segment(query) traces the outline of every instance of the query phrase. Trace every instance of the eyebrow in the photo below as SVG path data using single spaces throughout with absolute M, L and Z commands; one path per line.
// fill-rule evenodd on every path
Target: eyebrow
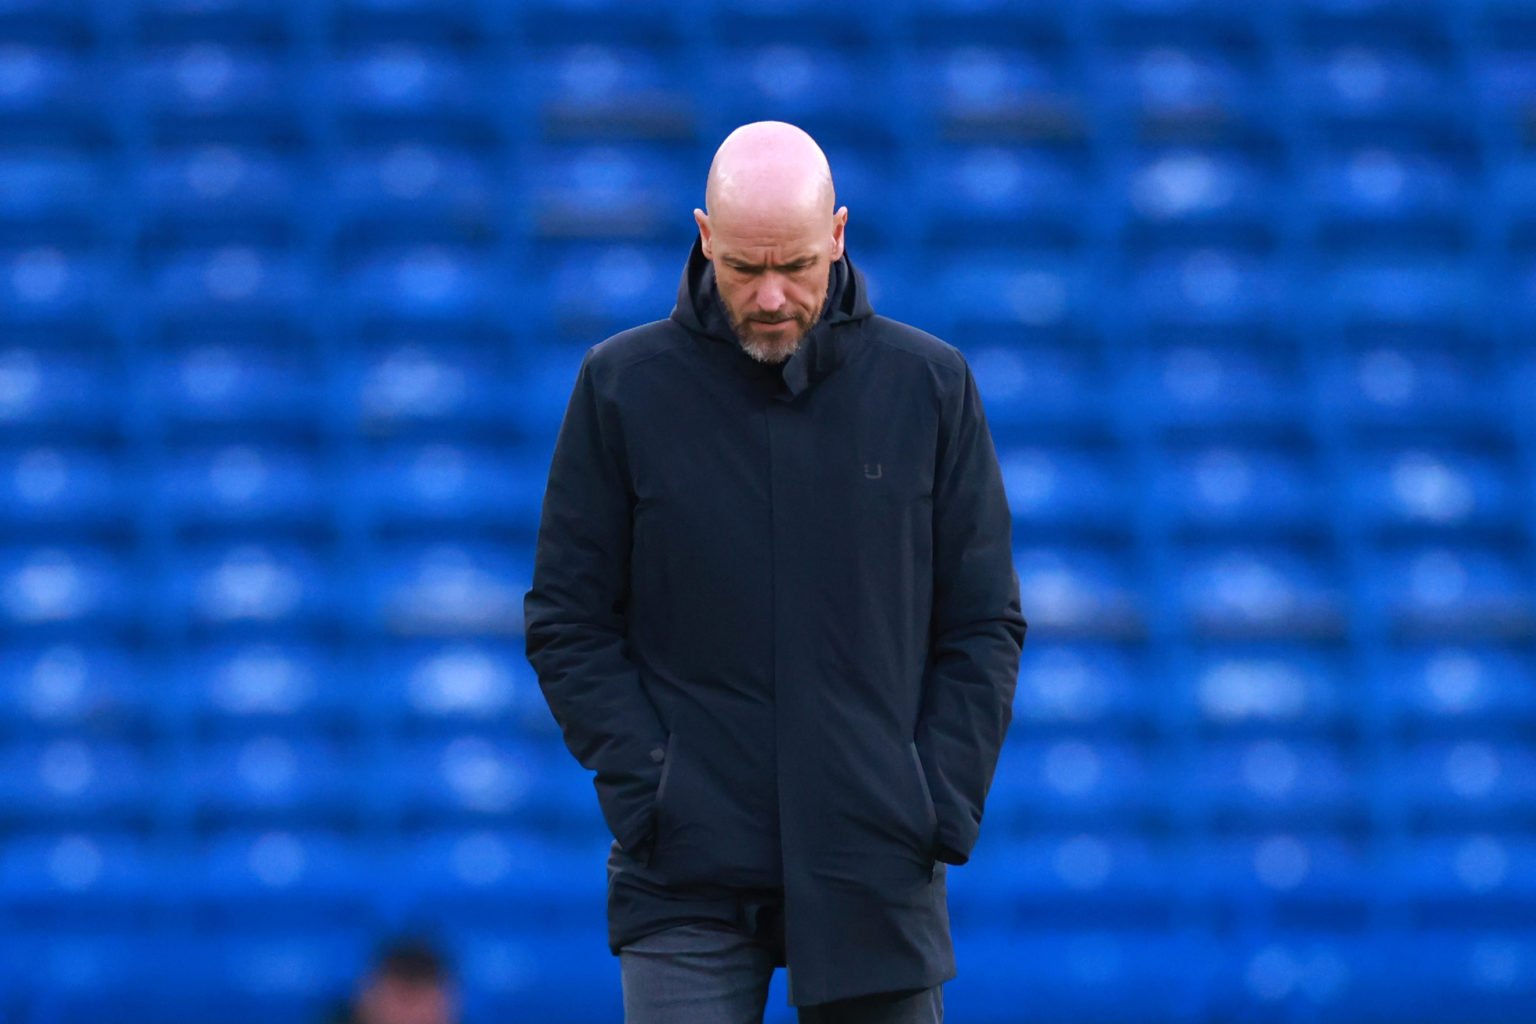
M 745 271 L 760 271 L 766 269 L 766 265 L 750 263 L 735 257 L 723 257 L 723 261 L 734 269 Z M 816 254 L 802 254 L 782 262 L 779 267 L 792 268 L 811 265 L 816 259 Z

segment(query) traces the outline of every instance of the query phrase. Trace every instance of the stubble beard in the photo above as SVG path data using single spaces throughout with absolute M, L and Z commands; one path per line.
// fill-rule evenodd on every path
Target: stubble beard
M 767 340 L 753 336 L 751 329 L 754 325 L 754 321 L 737 317 L 735 313 L 727 308 L 734 331 L 742 348 L 751 358 L 766 364 L 778 364 L 787 361 L 802 345 L 815 323 L 807 316 L 796 316 L 792 318 L 797 328 L 793 335 L 778 340 Z

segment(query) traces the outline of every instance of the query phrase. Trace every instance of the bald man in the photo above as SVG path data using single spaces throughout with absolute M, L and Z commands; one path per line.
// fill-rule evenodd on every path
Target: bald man
M 787 967 L 789 999 L 804 1022 L 926 1022 L 942 1020 L 942 984 L 956 975 L 946 902 L 946 868 L 969 860 L 1006 729 L 1026 626 L 1011 557 L 1011 521 L 991 436 L 969 366 L 954 346 L 873 312 L 863 277 L 845 253 L 846 208 L 837 208 L 829 162 L 811 137 L 789 124 L 768 121 L 740 127 L 721 144 L 709 172 L 697 233 L 670 317 L 619 333 L 587 350 L 553 452 L 525 615 L 527 653 L 571 753 L 593 775 L 599 806 L 613 837 L 608 866 L 609 947 L 619 958 L 629 1024 L 760 1022 L 774 968 Z

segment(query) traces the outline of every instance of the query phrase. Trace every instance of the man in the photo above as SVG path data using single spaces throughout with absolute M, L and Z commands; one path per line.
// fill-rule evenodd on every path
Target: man
M 847 209 L 836 209 L 829 165 L 815 141 L 793 125 L 767 121 L 740 127 L 722 143 L 711 166 L 695 241 L 670 318 L 622 332 L 587 351 L 556 443 L 525 612 L 527 653 L 570 751 L 594 776 L 601 811 L 615 839 L 609 861 L 609 943 L 620 959 L 626 1015 L 631 1024 L 760 1021 L 774 966 L 788 966 L 789 997 L 804 1021 L 940 1021 L 942 983 L 956 975 L 946 904 L 946 867 L 969 859 L 1007 725 L 1025 628 L 1011 556 L 1011 522 L 993 446 L 970 368 L 953 346 L 872 312 L 863 278 L 843 252 Z
M 369 974 L 361 979 L 354 999 L 337 1008 L 330 1018 L 336 1024 L 454 1024 L 458 1019 L 458 995 L 449 967 L 435 947 L 427 941 L 408 937 L 393 940 L 381 947 Z

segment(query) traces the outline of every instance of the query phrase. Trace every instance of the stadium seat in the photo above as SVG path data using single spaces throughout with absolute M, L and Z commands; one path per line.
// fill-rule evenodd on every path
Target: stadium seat
M 109 456 L 110 449 L 44 444 L 0 452 L 0 521 L 15 527 L 41 527 L 52 530 L 122 526 L 131 513 L 130 497 L 119 464 Z
M 1124 555 L 1113 548 L 1057 545 L 1021 547 L 1015 550 L 1014 560 L 1024 601 L 1033 609 L 1032 623 L 1037 623 L 1058 636 L 1076 637 L 1122 638 L 1140 636 L 1146 628 L 1146 612 L 1138 585 L 1129 575 Z
M 1388 664 L 1374 681 L 1376 697 L 1396 721 L 1430 730 L 1466 729 L 1493 734 L 1526 726 L 1536 718 L 1536 692 L 1527 652 L 1518 647 L 1418 644 L 1392 651 Z
M 1443 536 L 1452 531 L 1517 529 L 1522 515 L 1511 486 L 1517 475 L 1506 460 L 1472 450 L 1416 447 L 1373 450 L 1362 454 L 1353 463 L 1350 478 L 1350 499 L 1359 522 L 1374 530 Z
M 1193 657 L 1176 699 L 1183 715 L 1214 729 L 1273 732 L 1287 729 L 1322 731 L 1343 726 L 1361 713 L 1352 689 L 1345 684 L 1340 658 L 1325 648 L 1317 649 L 1292 643 L 1279 643 L 1271 645 L 1246 645 L 1203 648 Z
M 1171 526 L 1182 530 L 1225 534 L 1298 532 L 1319 527 L 1325 519 L 1320 476 L 1314 460 L 1301 451 L 1227 444 L 1162 450 L 1152 492 Z
M 1314 827 L 1357 822 L 1364 809 L 1362 800 L 1365 795 L 1359 770 L 1360 755 L 1343 746 L 1322 741 L 1258 737 L 1249 739 L 1212 741 L 1196 751 L 1187 781 L 1192 785 L 1194 798 L 1202 801 L 1220 820 L 1246 823 L 1251 827 Z
M 1379 552 L 1372 560 L 1374 572 L 1363 581 L 1375 605 L 1402 636 L 1414 638 L 1529 638 L 1536 629 L 1536 607 L 1532 601 L 1532 583 L 1522 552 L 1508 552 L 1485 545 L 1433 543 L 1396 546 Z
M 17 735 L 41 736 L 57 729 L 77 734 L 104 724 L 130 728 L 149 717 L 154 691 L 145 684 L 141 667 L 128 650 L 95 642 L 88 644 L 63 639 L 55 644 L 9 645 L 0 652 L 0 730 Z
M 1341 634 L 1345 625 L 1343 597 L 1333 562 L 1325 556 L 1290 545 L 1257 543 L 1189 546 L 1185 551 L 1177 585 L 1184 619 L 1199 635 L 1213 637 L 1331 637 Z
M 1115 531 L 1125 525 L 1128 501 L 1119 481 L 1123 479 L 1123 457 L 1112 451 L 1083 448 L 1055 448 L 1012 446 L 999 450 L 999 460 L 1016 527 L 1026 536 L 1040 527 L 1060 531 L 1087 530 Z
M 1044 642 L 1026 645 L 1015 690 L 1014 717 L 1029 731 L 1126 728 L 1138 727 L 1152 718 L 1154 700 L 1139 683 L 1145 652 L 1133 647 L 1120 647 L 1103 644 L 1069 644 Z

